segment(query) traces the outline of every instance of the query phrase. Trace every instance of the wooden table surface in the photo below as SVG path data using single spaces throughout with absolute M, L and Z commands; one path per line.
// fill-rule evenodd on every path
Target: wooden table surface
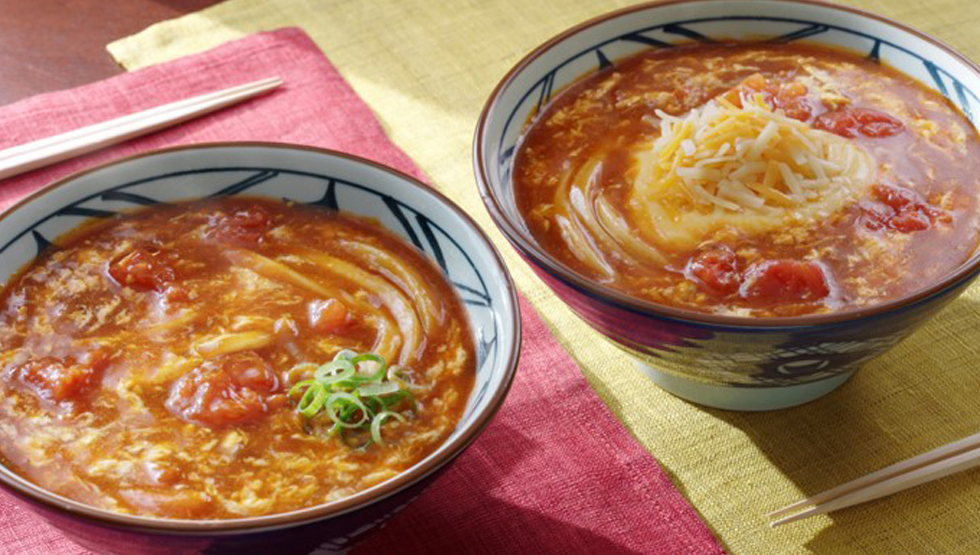
M 79 86 L 123 72 L 104 49 L 111 41 L 137 32 L 156 22 L 176 17 L 215 4 L 218 0 L 0 0 L 0 22 L 0 106 L 40 93 Z

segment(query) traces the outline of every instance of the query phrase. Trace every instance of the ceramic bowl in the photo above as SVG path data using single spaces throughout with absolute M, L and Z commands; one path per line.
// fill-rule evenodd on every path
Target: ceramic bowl
M 870 308 L 845 313 L 774 319 L 712 315 L 664 306 L 632 298 L 583 276 L 550 256 L 531 236 L 515 204 L 511 172 L 518 140 L 529 118 L 564 87 L 623 58 L 651 48 L 666 48 L 691 41 L 740 40 L 802 41 L 845 48 L 897 68 L 945 96 L 971 118 L 980 110 L 980 72 L 975 64 L 937 40 L 886 18 L 851 8 L 814 1 L 776 1 L 683 0 L 640 5 L 594 19 L 566 31 L 531 52 L 508 73 L 492 93 L 479 120 L 474 145 L 474 161 L 477 180 L 488 211 L 503 233 L 547 285 L 581 318 L 636 359 L 641 370 L 663 388 L 683 398 L 708 406 L 738 410 L 769 410 L 797 405 L 824 395 L 844 383 L 858 367 L 900 341 L 963 291 L 980 269 L 980 258 L 976 254 L 949 275 L 908 296 Z
M 49 493 L 0 466 L 0 485 L 78 543 L 99 553 L 237 553 L 241 552 L 322 553 L 346 552 L 350 545 L 416 498 L 483 430 L 502 403 L 514 377 L 520 344 L 520 323 L 515 289 L 496 251 L 474 222 L 441 194 L 409 176 L 368 161 L 335 152 L 298 146 L 252 143 L 231 143 L 168 149 L 121 160 L 65 178 L 28 197 L 0 216 L 0 284 L 63 234 L 92 217 L 101 218 L 156 203 L 243 194 L 282 199 L 370 217 L 414 245 L 441 268 L 461 296 L 475 336 L 477 367 L 474 389 L 456 430 L 435 452 L 398 476 L 343 500 L 288 513 L 260 517 L 209 521 L 171 520 L 124 515 L 98 509 Z

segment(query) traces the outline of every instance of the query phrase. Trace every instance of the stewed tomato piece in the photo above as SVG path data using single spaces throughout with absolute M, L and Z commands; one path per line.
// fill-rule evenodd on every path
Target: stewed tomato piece
M 267 209 L 258 204 L 239 208 L 230 213 L 220 212 L 210 217 L 205 232 L 205 236 L 211 239 L 230 244 L 244 246 L 253 246 L 262 242 L 273 223 L 271 215 Z
M 163 292 L 175 279 L 175 272 L 172 266 L 162 252 L 153 247 L 137 247 L 121 255 L 109 263 L 108 273 L 119 285 L 139 291 L 154 291 Z
M 725 296 L 736 292 L 739 288 L 742 277 L 738 268 L 738 262 L 735 254 L 728 246 L 718 246 L 701 252 L 689 260 L 685 269 L 685 275 L 710 293 L 719 296 Z
M 843 108 L 822 114 L 813 122 L 814 127 L 848 138 L 854 138 L 860 135 L 873 138 L 882 138 L 896 135 L 904 131 L 905 127 L 901 121 L 890 115 L 873 109 L 861 108 Z
M 329 299 L 327 300 L 316 300 L 311 302 L 308 306 L 308 314 L 310 326 L 316 332 L 329 334 L 338 332 L 345 328 L 350 322 L 350 316 L 348 308 L 340 301 L 336 299 Z
M 803 121 L 809 121 L 815 110 L 815 103 L 808 93 L 807 87 L 801 83 L 793 81 L 778 83 L 770 80 L 758 72 L 747 77 L 735 87 L 722 96 L 737 106 L 742 106 L 742 95 L 759 95 L 764 103 L 773 110 L 782 110 L 787 117 Z
M 7 371 L 10 376 L 28 390 L 42 400 L 55 403 L 78 401 L 95 385 L 109 362 L 109 356 L 105 351 L 96 350 L 79 357 L 43 357 L 30 360 L 11 368 Z
M 269 363 L 254 352 L 247 351 L 214 357 L 178 379 L 172 384 L 166 404 L 169 410 L 176 415 L 189 421 L 215 427 L 244 423 L 260 418 L 285 400 L 283 395 L 274 395 L 279 386 L 278 379 Z
M 862 205 L 866 227 L 876 230 L 886 227 L 900 232 L 907 233 L 929 229 L 938 223 L 948 223 L 952 221 L 952 217 L 949 213 L 930 204 L 915 191 L 904 187 L 876 184 L 872 190 L 874 202 L 867 202 Z
M 830 292 L 827 277 L 822 267 L 816 262 L 792 260 L 768 260 L 754 265 L 747 270 L 745 280 L 740 291 L 742 296 L 749 299 L 756 299 L 769 302 L 811 302 L 820 300 L 828 296 Z

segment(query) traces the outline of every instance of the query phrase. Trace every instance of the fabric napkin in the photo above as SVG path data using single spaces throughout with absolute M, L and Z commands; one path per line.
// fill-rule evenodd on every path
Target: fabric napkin
M 767 525 L 766 512 L 980 430 L 976 391 L 980 390 L 980 284 L 888 354 L 869 363 L 847 385 L 823 399 L 798 408 L 774 413 L 744 414 L 702 409 L 661 391 L 635 369 L 631 361 L 574 316 L 520 260 L 499 234 L 491 234 L 504 254 L 518 286 L 615 415 L 655 457 L 727 549 L 737 553 L 980 553 L 980 470 L 971 471 L 869 504 L 773 529 Z M 276 0 L 227 0 L 204 10 L 162 23 L 109 45 L 110 52 L 125 68 L 134 69 L 193 53 L 252 32 L 290 25 L 301 25 L 378 117 L 392 138 L 440 188 L 467 209 L 487 228 L 493 227 L 472 191 L 473 171 L 469 155 L 475 122 L 494 86 L 521 57 L 557 33 L 605 12 L 635 4 L 637 0 L 564 0 L 559 2 L 427 0 Z M 841 0 L 859 8 L 874 11 L 947 41 L 972 59 L 980 61 L 980 2 L 969 0 Z
M 719 553 L 722 549 L 655 461 L 608 411 L 530 305 L 522 301 L 524 336 L 521 366 L 507 401 L 490 426 L 450 470 L 417 501 L 354 551 L 361 553 L 411 553 Z M 0 109 L 0 148 L 193 95 L 273 75 L 280 75 L 287 84 L 273 94 L 154 135 L 0 183 L 0 207 L 4 208 L 23 195 L 70 172 L 125 155 L 171 145 L 218 141 L 255 140 L 291 142 L 337 149 L 370 158 L 424 178 L 412 161 L 389 141 L 372 114 L 302 30 L 284 29 L 248 37 L 203 53 L 71 90 L 38 96 Z M 5 496 L 0 501 L 0 550 L 20 554 L 85 553 Z

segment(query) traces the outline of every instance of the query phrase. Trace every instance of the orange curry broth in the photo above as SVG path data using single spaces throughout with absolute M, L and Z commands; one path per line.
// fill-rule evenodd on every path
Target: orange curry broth
M 283 512 L 337 500 L 392 477 L 432 452 L 454 430 L 472 386 L 475 362 L 471 335 L 462 305 L 440 272 L 413 248 L 371 222 L 325 210 L 254 198 L 230 198 L 155 207 L 89 224 L 63 238 L 7 283 L 0 296 L 0 360 L 3 410 L 0 414 L 0 449 L 6 466 L 50 491 L 95 506 L 124 513 L 171 518 L 225 519 Z M 434 310 L 417 352 L 404 354 L 420 409 L 403 424 L 389 418 L 382 429 L 388 447 L 352 448 L 336 437 L 313 434 L 285 394 L 294 383 L 312 376 L 287 371 L 302 362 L 325 363 L 342 348 L 370 352 L 378 334 L 366 314 L 390 314 L 373 292 L 319 268 L 304 258 L 303 249 L 335 255 L 387 280 L 390 266 L 352 256 L 347 246 L 354 243 L 388 253 L 414 272 L 432 295 Z M 242 252 L 255 253 L 287 265 L 334 294 L 330 299 L 293 283 L 268 277 L 241 265 Z M 228 354 L 206 340 L 223 333 L 246 339 Z
M 976 249 L 978 233 L 977 195 L 980 188 L 980 142 L 972 125 L 947 99 L 894 69 L 849 52 L 805 44 L 725 43 L 687 45 L 644 52 L 570 85 L 531 120 L 520 143 L 514 171 L 517 204 L 533 236 L 546 251 L 577 272 L 638 298 L 699 311 L 759 316 L 787 316 L 848 310 L 903 296 L 934 282 L 965 261 Z M 760 75 L 786 115 L 855 141 L 876 159 L 879 175 L 870 195 L 820 222 L 753 237 L 725 228 L 707 237 L 694 251 L 664 252 L 668 264 L 635 266 L 614 259 L 615 275 L 607 280 L 573 255 L 555 222 L 554 194 L 563 177 L 597 156 L 603 161 L 597 189 L 623 213 L 629 187 L 630 147 L 653 140 L 658 132 L 648 123 L 656 108 L 676 117 Z M 728 285 L 724 271 L 745 272 L 747 268 L 777 261 L 784 266 L 757 296 L 747 297 Z M 845 100 L 807 91 L 804 99 L 779 97 L 806 89 L 793 83 L 801 75 L 817 75 L 831 84 Z M 866 135 L 859 130 L 861 114 L 884 118 Z M 803 260 L 817 261 L 826 276 L 824 284 L 812 284 L 814 265 Z M 692 267 L 708 268 L 707 282 Z

